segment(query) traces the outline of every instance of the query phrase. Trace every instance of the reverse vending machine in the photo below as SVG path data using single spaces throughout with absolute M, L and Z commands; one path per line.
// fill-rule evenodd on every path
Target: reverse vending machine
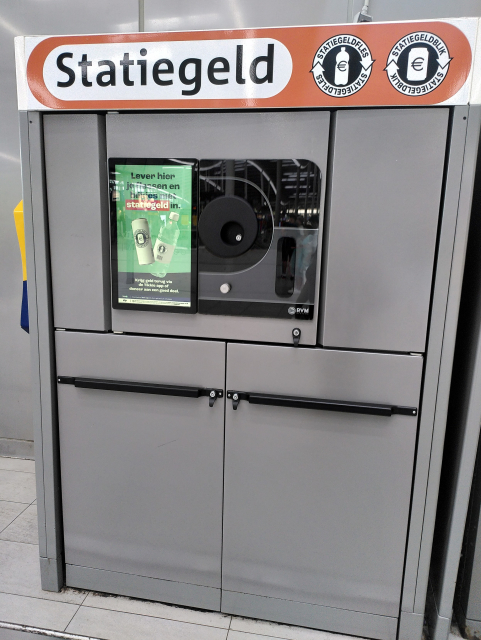
M 44 589 L 57 590 L 66 585 L 386 640 L 421 638 L 443 439 L 471 196 L 481 118 L 479 86 L 473 74 L 478 19 L 427 22 L 290 27 L 248 30 L 16 38 L 25 212 L 29 249 L 29 296 L 35 389 L 41 570 Z

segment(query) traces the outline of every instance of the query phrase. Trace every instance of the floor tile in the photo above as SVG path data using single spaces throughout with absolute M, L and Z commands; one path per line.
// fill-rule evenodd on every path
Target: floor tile
M 30 505 L 15 520 L 0 533 L 0 540 L 7 540 L 38 545 L 38 534 L 37 509 L 36 505 Z
M 35 463 L 33 460 L 29 460 L 17 458 L 0 457 L 0 469 L 5 470 L 11 470 L 30 473 L 35 474 Z
M 125 597 L 94 593 L 90 593 L 87 597 L 83 604 L 86 607 L 90 607 L 143 615 L 159 618 L 167 619 L 190 623 L 227 629 L 229 628 L 230 620 L 230 616 L 214 612 L 206 612 L 191 609 L 135 599 Z
M 18 516 L 27 508 L 25 504 L 21 503 L 2 501 L 0 501 L 0 533 Z
M 69 633 L 106 638 L 110 640 L 130 640 L 134 639 L 151 640 L 206 640 L 226 640 L 227 630 L 146 616 L 81 606 L 66 630 Z
M 56 602 L 17 595 L 13 595 L 0 593 L 0 620 L 13 623 L 51 629 L 52 630 L 63 631 L 74 615 L 79 606 L 62 602 Z
M 227 637 L 227 640 L 279 640 L 273 636 L 260 635 L 237 631 L 230 630 Z
M 39 551 L 36 545 L 0 540 L 0 592 L 35 597 L 35 598 L 65 602 L 73 604 L 81 604 L 87 595 L 87 591 L 80 591 L 72 589 L 64 589 L 61 593 L 42 591 L 40 583 Z
M 0 469 L 0 500 L 23 503 L 31 504 L 36 497 L 35 480 L 35 475 L 31 473 L 27 473 L 16 471 Z
M 280 638 L 284 640 L 341 640 L 348 637 L 338 634 L 334 634 L 329 632 L 310 629 L 295 626 L 283 625 L 270 622 L 238 617 L 233 616 L 231 623 L 231 631 L 229 634 L 229 640 L 257 640 L 258 637 L 269 637 Z M 245 633 L 252 634 L 252 638 L 243 638 Z M 231 635 L 233 631 L 244 632 L 238 635 Z M 350 636 L 347 640 L 353 640 Z

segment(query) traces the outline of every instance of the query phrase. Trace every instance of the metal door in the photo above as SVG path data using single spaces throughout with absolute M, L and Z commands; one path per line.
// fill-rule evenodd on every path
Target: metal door
M 224 404 L 225 343 L 116 335 L 99 335 L 74 332 L 56 332 L 60 445 L 67 582 L 70 586 L 97 588 L 108 577 L 103 590 L 217 609 L 220 601 Z M 137 589 L 138 579 L 132 587 L 132 576 L 157 579 Z M 216 397 L 208 396 L 213 389 Z
M 227 377 L 223 563 L 223 591 L 315 604 L 397 618 L 399 611 L 417 425 L 417 415 L 423 357 L 268 346 L 229 344 L 227 352 Z
M 337 112 L 334 127 L 334 134 L 331 194 L 328 229 L 326 265 L 323 275 L 324 285 L 319 340 L 324 347 L 407 352 L 425 352 L 425 347 L 444 166 L 449 109 L 430 109 L 351 110 Z

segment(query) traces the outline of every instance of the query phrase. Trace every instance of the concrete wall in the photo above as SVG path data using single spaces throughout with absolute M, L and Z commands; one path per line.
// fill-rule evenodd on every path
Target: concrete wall
M 0 455 L 33 456 L 30 394 L 29 337 L 19 327 L 22 286 L 22 271 L 13 218 L 13 209 L 22 198 L 21 189 L 13 42 L 14 35 L 115 32 L 248 27 L 351 22 L 363 4 L 361 0 L 198 0 L 77 0 L 0 0 L 0 85 L 2 89 L 0 104 L 0 408 Z M 375 21 L 471 16 L 481 16 L 481 0 L 371 0 L 369 11 Z

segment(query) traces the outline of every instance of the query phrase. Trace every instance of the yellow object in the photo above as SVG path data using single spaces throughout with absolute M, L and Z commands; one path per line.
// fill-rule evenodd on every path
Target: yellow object
M 27 280 L 26 252 L 25 247 L 25 232 L 24 225 L 23 204 L 23 200 L 19 202 L 19 203 L 14 210 L 14 217 L 16 229 L 18 240 L 21 256 L 22 263 L 23 281 Z

